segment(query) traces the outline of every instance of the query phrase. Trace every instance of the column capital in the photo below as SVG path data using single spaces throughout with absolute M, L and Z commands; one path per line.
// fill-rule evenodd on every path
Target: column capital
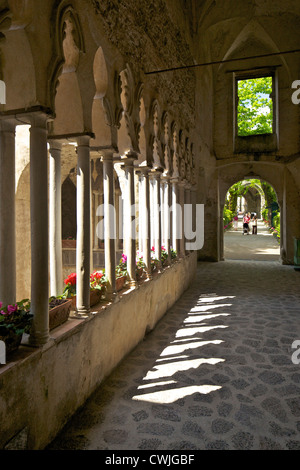
M 80 147 L 88 147 L 90 146 L 90 142 L 91 136 L 89 135 L 81 135 L 77 137 L 76 136 L 77 146 Z
M 151 179 L 155 179 L 160 180 L 162 175 L 163 170 L 159 168 L 155 169 L 151 169 L 149 172 L 149 175 Z
M 179 178 L 172 178 L 171 176 L 170 182 L 173 184 L 178 184 L 179 182 Z
M 0 122 L 0 132 L 8 132 L 15 133 L 15 130 L 17 123 L 15 120 L 16 119 L 1 119 Z
M 47 130 L 47 123 L 52 117 L 44 111 L 36 111 L 38 112 L 29 113 L 26 117 L 24 116 L 30 125 L 35 128 L 40 128 L 44 130 Z
M 126 156 L 125 158 L 121 158 L 120 163 L 121 161 L 122 166 L 132 167 L 134 166 L 134 162 L 137 161 L 137 156 L 136 154 L 132 152 L 133 153 L 126 154 Z
M 114 162 L 114 156 L 115 152 L 113 150 L 109 149 L 110 150 L 102 150 L 101 152 L 101 156 L 103 161 L 109 161 Z M 120 161 L 118 160 L 117 160 L 118 162 Z
M 61 151 L 62 147 L 62 142 L 58 140 L 54 140 L 50 139 L 48 142 L 50 147 L 50 151 L 53 150 Z
M 136 171 L 139 172 L 145 176 L 148 176 L 150 173 L 151 172 L 151 168 L 148 166 L 138 166 L 137 168 L 136 166 Z

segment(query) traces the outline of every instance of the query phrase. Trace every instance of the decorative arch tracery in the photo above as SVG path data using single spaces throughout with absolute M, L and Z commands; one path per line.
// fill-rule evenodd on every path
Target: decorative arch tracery
M 151 134 L 150 139 L 151 147 L 153 151 L 153 164 L 154 168 L 163 168 L 164 166 L 163 158 L 163 154 L 161 142 L 161 113 L 159 104 L 156 98 L 152 103 L 150 116 L 151 120 Z
M 63 72 L 74 72 L 77 68 L 80 52 L 85 52 L 84 40 L 79 18 L 79 17 L 72 5 L 56 1 L 53 11 L 51 21 L 51 25 L 53 25 L 52 35 L 54 39 L 53 48 L 53 55 L 50 66 L 48 88 L 49 102 L 51 103 L 52 109 L 55 109 L 55 98 L 60 76 Z

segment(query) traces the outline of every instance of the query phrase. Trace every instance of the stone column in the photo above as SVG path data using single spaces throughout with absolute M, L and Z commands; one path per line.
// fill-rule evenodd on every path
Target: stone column
M 185 231 L 185 227 L 187 227 L 189 231 L 190 232 L 191 232 L 192 222 L 192 218 L 190 219 L 186 218 L 191 214 L 192 217 L 191 204 L 191 186 L 190 184 L 186 184 L 185 189 L 185 202 L 186 208 L 185 212 L 184 229 Z M 185 245 L 187 241 L 191 242 L 187 238 L 186 234 L 184 234 Z M 186 250 L 186 252 L 189 252 L 189 250 Z
M 123 230 L 121 222 L 122 207 L 120 207 L 121 193 L 121 191 L 118 187 L 115 191 L 115 201 L 116 221 L 116 246 L 115 248 L 117 253 L 120 249 L 120 236 Z
M 179 203 L 181 210 L 181 218 L 180 222 L 181 226 L 181 235 L 179 243 L 179 256 L 184 258 L 185 254 L 185 243 L 184 222 L 184 214 L 185 194 L 185 184 L 182 180 L 178 185 L 179 187 Z
M 62 235 L 61 188 L 61 155 L 62 143 L 55 141 L 50 141 L 49 162 L 49 241 L 50 277 L 50 296 L 57 296 L 61 294 L 63 290 L 62 255 Z
M 136 243 L 135 236 L 136 238 L 135 221 L 135 212 L 134 208 L 135 202 L 135 183 L 134 166 L 134 162 L 137 158 L 129 155 L 126 159 L 124 164 L 126 185 L 126 196 L 125 201 L 126 207 L 125 212 L 126 216 L 125 225 L 125 231 L 124 235 L 126 238 L 127 269 L 129 278 L 129 282 L 131 286 L 136 286 Z
M 142 243 L 143 247 L 143 256 L 144 262 L 146 266 L 147 275 L 148 279 L 152 279 L 151 268 L 151 237 L 150 214 L 150 196 L 149 167 L 140 167 L 141 173 L 141 192 L 143 202 L 141 222 L 143 226 L 143 239 Z
M 49 338 L 49 269 L 48 265 L 49 255 L 48 199 L 48 161 L 47 138 L 47 116 L 43 113 L 31 115 L 30 144 L 30 198 L 31 220 L 31 312 L 34 316 L 30 340 L 30 344 L 34 346 L 40 346 L 46 343 Z
M 139 241 L 139 252 L 143 254 L 144 248 L 143 249 L 144 232 L 144 212 L 145 208 L 144 193 L 143 184 L 144 186 L 144 177 L 140 170 L 139 171 L 135 173 L 138 175 L 139 189 L 139 202 L 138 200 L 139 208 L 139 225 L 138 229 Z
M 172 242 L 172 247 L 176 252 L 178 257 L 180 253 L 180 248 L 181 230 L 182 232 L 181 223 L 181 209 L 179 203 L 178 179 L 171 179 L 172 191 L 172 224 L 173 222 L 172 233 L 173 237 Z
M 165 176 L 162 181 L 163 181 L 163 186 L 164 198 L 163 202 L 164 206 L 163 216 L 164 232 L 163 230 L 164 235 L 163 242 L 165 248 L 168 254 L 168 257 L 167 262 L 170 263 L 171 261 L 171 224 L 170 201 L 170 180 L 169 178 Z
M 151 172 L 151 176 L 153 187 L 153 203 L 152 201 L 153 207 L 152 206 L 153 214 L 154 244 L 155 252 L 155 256 L 159 261 L 159 265 L 161 265 L 161 221 L 160 210 L 161 200 L 160 196 L 161 196 L 160 192 L 161 180 L 160 182 L 161 176 L 161 171 L 155 170 Z
M 90 149 L 89 144 L 90 140 L 90 136 L 82 136 L 77 138 L 77 232 L 76 255 L 76 272 L 77 276 L 76 297 L 76 309 L 79 316 L 84 317 L 89 315 L 90 309 L 90 285 L 91 251 L 91 200 L 90 195 L 91 185 L 90 181 L 91 175 L 90 171 L 91 167 L 90 162 Z
M 0 301 L 5 305 L 16 303 L 16 233 L 15 210 L 15 126 L 13 122 L 5 121 L 1 121 L 0 124 L 0 220 Z
M 105 273 L 108 280 L 108 294 L 112 295 L 116 293 L 116 275 L 115 271 L 116 267 L 116 252 L 115 248 L 116 230 L 116 224 L 114 206 L 114 174 L 113 151 L 106 151 L 103 156 L 103 179 L 104 201 L 104 206 L 105 248 Z

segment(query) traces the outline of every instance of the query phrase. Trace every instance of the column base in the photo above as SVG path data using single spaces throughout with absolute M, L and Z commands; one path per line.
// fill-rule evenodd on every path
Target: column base
M 82 319 L 89 318 L 90 316 L 90 309 L 83 308 L 81 309 L 76 308 L 73 318 Z
M 44 334 L 46 335 L 30 335 L 28 339 L 27 345 L 34 348 L 38 348 L 43 346 L 48 343 L 48 342 L 50 338 L 49 334 Z
M 110 302 L 115 303 L 119 302 L 120 300 L 119 294 L 116 292 L 112 293 L 107 293 L 106 296 L 106 300 Z

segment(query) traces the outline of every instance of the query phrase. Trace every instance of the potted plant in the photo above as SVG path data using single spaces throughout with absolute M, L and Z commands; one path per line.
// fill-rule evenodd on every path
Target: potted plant
M 106 288 L 106 279 L 102 271 L 95 271 L 90 277 L 90 306 L 93 306 L 98 303 L 105 292 Z M 76 284 L 77 278 L 76 273 L 70 273 L 64 281 L 66 286 L 63 292 L 62 297 L 66 299 L 71 299 L 73 308 L 76 306 Z
M 101 298 L 105 298 L 105 296 L 107 285 L 107 280 L 105 276 L 103 271 L 95 271 L 94 273 L 90 275 L 91 300 L 91 305 L 95 305 L 95 303 L 98 303 Z
M 76 249 L 76 239 L 73 237 L 69 237 L 67 238 L 62 240 L 62 248 L 65 248 Z
M 127 256 L 124 254 L 123 253 L 119 263 L 116 267 L 116 290 L 118 291 L 122 289 L 124 285 L 128 274 L 127 269 Z
M 158 270 L 159 265 L 159 261 L 157 257 L 156 259 L 155 253 L 155 249 L 153 246 L 151 249 L 151 271 L 153 272 L 157 270 Z
M 139 280 L 143 278 L 146 271 L 146 265 L 143 259 L 143 255 L 138 252 L 137 251 L 136 264 L 136 274 L 137 280 Z
M 30 330 L 33 316 L 30 312 L 30 301 L 26 299 L 19 302 L 14 305 L 8 305 L 4 307 L 3 306 L 2 302 L 0 302 L 0 340 L 5 342 L 7 354 L 8 353 L 15 351 L 19 346 L 21 342 L 22 338 L 24 332 L 29 334 Z
M 162 266 L 165 266 L 167 263 L 168 257 L 168 253 L 163 245 L 161 248 L 161 258 Z
M 64 298 L 61 296 L 57 297 L 50 297 L 49 302 L 49 329 L 51 330 L 57 327 L 62 324 L 68 320 L 72 303 L 71 299 Z

